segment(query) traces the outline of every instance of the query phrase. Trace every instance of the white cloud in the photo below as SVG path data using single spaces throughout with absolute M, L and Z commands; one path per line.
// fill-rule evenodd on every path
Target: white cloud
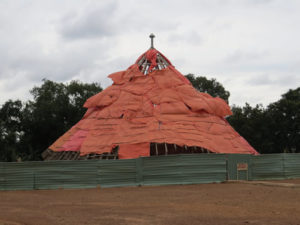
M 108 37 L 118 33 L 118 22 L 116 19 L 116 14 L 117 4 L 114 0 L 105 5 L 88 8 L 85 8 L 85 10 L 78 10 L 70 12 L 63 16 L 59 22 L 58 26 L 60 27 L 60 31 L 63 36 L 68 39 L 83 39 L 96 38 L 100 39 L 104 37 Z
M 246 101 L 252 104 L 261 103 L 266 104 L 279 99 L 281 95 L 290 88 L 297 88 L 300 84 L 300 32 L 297 28 L 300 21 L 300 2 L 293 0 L 206 0 L 168 1 L 164 0 L 142 1 L 133 0 L 123 1 L 85 1 L 81 0 L 47 1 L 14 1 L 2 0 L 0 4 L 0 105 L 10 98 L 28 99 L 30 89 L 44 78 L 62 82 L 78 79 L 84 82 L 100 82 L 105 88 L 112 83 L 106 76 L 116 71 L 125 69 L 135 62 L 136 58 L 149 48 L 149 33 L 156 33 L 155 47 L 169 58 L 176 68 L 184 74 L 191 73 L 217 78 L 231 93 L 230 104 L 243 105 Z

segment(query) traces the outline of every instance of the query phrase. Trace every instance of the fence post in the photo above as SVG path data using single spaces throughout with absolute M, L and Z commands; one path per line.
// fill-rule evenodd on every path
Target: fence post
M 95 167 L 96 171 L 96 178 L 95 176 L 96 182 L 96 187 L 101 188 L 102 182 L 102 178 L 101 174 L 102 176 L 102 172 L 101 169 L 102 171 L 101 165 L 102 167 L 102 160 L 98 160 L 97 162 L 96 160 L 96 169 Z
M 136 159 L 136 183 L 139 187 L 140 186 L 143 184 L 143 158 L 140 157 Z
M 225 154 L 225 161 L 226 165 L 225 163 L 226 169 L 226 181 L 230 180 L 229 179 L 229 166 L 228 159 L 229 161 L 228 156 L 229 158 L 228 154 Z
M 33 172 L 33 190 L 37 189 L 36 188 L 36 178 L 34 170 Z
M 4 168 L 5 164 L 0 162 L 0 176 L 1 174 L 0 179 L 1 182 L 0 183 L 0 190 L 5 190 L 5 172 Z
M 283 174 L 283 178 L 286 179 L 287 179 L 286 172 L 286 153 L 282 153 L 282 160 L 281 158 L 282 162 Z
M 250 181 L 253 181 L 253 158 L 256 156 L 254 155 L 250 155 L 249 157 L 248 172 L 248 176 Z
M 5 165 L 7 164 L 3 164 L 3 175 L 4 179 L 3 186 L 4 190 L 7 190 L 7 178 L 5 177 L 7 177 L 6 173 L 6 169 Z

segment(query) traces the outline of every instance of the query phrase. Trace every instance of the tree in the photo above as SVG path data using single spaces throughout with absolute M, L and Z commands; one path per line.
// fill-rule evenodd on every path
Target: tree
M 223 99 L 224 99 L 227 103 L 230 95 L 230 92 L 226 90 L 225 89 L 222 84 L 217 81 L 214 78 L 210 79 L 210 80 L 205 77 L 201 76 L 195 77 L 193 73 L 192 75 L 191 73 L 185 76 L 192 84 L 194 88 L 201 92 L 204 92 L 209 94 L 214 97 L 219 97 Z
M 86 99 L 103 90 L 98 83 L 86 84 L 76 81 L 72 81 L 68 84 L 58 83 L 48 80 L 43 80 L 43 84 L 39 87 L 35 87 L 29 92 L 33 95 L 33 99 L 24 103 L 20 101 L 9 101 L 4 104 L 0 110 L 0 161 L 15 161 L 19 156 L 23 160 L 41 160 L 41 153 L 61 135 L 73 126 L 77 122 L 78 122 L 87 110 L 82 107 Z
M 250 143 L 258 152 L 263 153 L 271 153 L 274 149 L 274 144 L 270 135 L 269 128 L 271 122 L 269 117 L 262 105 L 257 105 L 253 107 L 246 103 L 244 107 L 235 106 L 235 105 L 231 108 L 233 115 L 227 118 L 228 121 L 234 129 Z
M 274 148 L 276 151 L 291 152 L 300 152 L 300 87 L 293 90 L 291 89 L 286 93 L 282 95 L 282 98 L 278 101 L 269 105 L 267 109 L 270 118 L 272 118 L 272 123 L 270 127 L 270 131 L 273 136 L 273 140 L 275 145 Z
M 73 81 L 68 84 L 58 83 L 48 80 L 44 80 L 44 83 L 39 87 L 34 87 L 31 91 L 34 100 L 27 102 L 23 112 L 23 119 L 22 123 L 24 134 L 21 141 L 23 145 L 27 147 L 25 155 L 28 155 L 30 160 L 39 160 L 42 152 L 49 146 L 61 135 L 73 126 L 77 122 L 78 122 L 87 110 L 82 107 L 87 98 L 103 90 L 102 89 L 99 84 L 94 83 L 90 84 L 84 84 L 77 81 Z
M 293 90 L 289 90 L 287 93 L 283 94 L 281 99 L 276 102 L 269 104 L 268 107 L 264 108 L 260 105 L 252 107 L 248 104 L 241 108 L 242 107 L 232 106 L 233 115 L 228 118 L 229 123 L 257 150 L 261 153 L 272 153 L 295 152 L 300 152 L 300 87 Z
M 8 100 L 2 107 L 0 110 L 0 153 L 1 151 L 0 157 L 0 161 L 16 161 L 17 157 L 18 148 L 18 144 L 20 140 L 20 136 L 22 135 L 21 129 L 22 113 L 22 102 L 18 100 L 16 101 Z

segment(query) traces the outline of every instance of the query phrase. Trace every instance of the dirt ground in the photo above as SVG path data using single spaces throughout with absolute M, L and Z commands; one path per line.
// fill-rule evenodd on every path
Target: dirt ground
M 47 190 L 25 191 L 0 191 L 0 225 L 51 225 L 56 224 L 77 225 L 86 224 L 90 225 L 133 224 L 151 225 L 155 224 L 162 225 L 196 224 L 209 225 L 221 224 L 226 225 L 244 224 L 293 225 L 300 225 L 300 180 L 289 180 L 284 183 L 295 183 L 296 187 L 286 187 L 276 186 L 277 181 L 274 186 L 268 186 L 256 184 L 233 183 L 165 186 L 155 187 L 137 187 L 73 190 Z

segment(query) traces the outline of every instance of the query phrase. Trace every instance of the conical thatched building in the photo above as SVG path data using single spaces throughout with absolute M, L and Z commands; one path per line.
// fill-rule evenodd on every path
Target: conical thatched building
M 169 60 L 152 46 L 150 49 L 140 56 L 135 63 L 126 70 L 108 75 L 114 81 L 111 86 L 87 100 L 83 106 L 88 110 L 81 120 L 50 146 L 48 150 L 42 154 L 46 160 L 57 159 L 117 158 L 121 159 L 164 154 L 191 153 L 229 153 L 258 154 L 229 124 L 224 117 L 233 114 L 225 101 L 219 98 L 213 98 L 208 94 L 198 92 L 182 74 L 176 70 Z

